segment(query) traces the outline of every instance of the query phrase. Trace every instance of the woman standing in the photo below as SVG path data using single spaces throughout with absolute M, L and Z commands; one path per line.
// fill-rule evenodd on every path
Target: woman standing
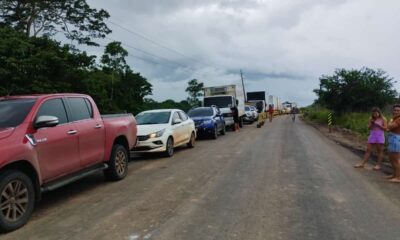
M 376 107 L 372 109 L 368 128 L 370 129 L 370 134 L 368 140 L 367 149 L 362 162 L 353 167 L 359 168 L 363 168 L 369 159 L 372 152 L 373 147 L 375 146 L 378 156 L 378 161 L 376 165 L 373 169 L 376 170 L 380 170 L 383 158 L 383 154 L 385 139 L 384 132 L 387 128 L 387 122 L 381 112 L 379 108 Z
M 388 125 L 389 134 L 388 135 L 388 146 L 389 158 L 393 168 L 393 175 L 389 177 L 389 181 L 395 183 L 400 183 L 400 104 L 397 104 L 392 107 L 392 114 L 393 118 L 390 121 Z

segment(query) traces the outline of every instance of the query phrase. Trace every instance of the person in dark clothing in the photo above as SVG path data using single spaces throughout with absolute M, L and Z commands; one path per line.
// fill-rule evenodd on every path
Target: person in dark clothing
M 238 108 L 235 106 L 231 107 L 231 108 L 233 116 L 234 124 L 234 128 L 235 132 L 237 130 L 239 130 L 239 117 Z

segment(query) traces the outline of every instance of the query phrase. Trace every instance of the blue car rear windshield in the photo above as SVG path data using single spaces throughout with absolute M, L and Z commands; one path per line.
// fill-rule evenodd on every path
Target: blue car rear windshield
M 213 116 L 213 110 L 210 108 L 195 108 L 197 109 L 193 109 L 188 112 L 189 117 L 198 117 L 209 116 Z
M 140 113 L 135 117 L 138 125 L 142 125 L 159 124 L 165 124 L 169 123 L 169 121 L 171 113 L 170 111 L 165 111 L 161 112 L 144 112 Z
M 30 111 L 34 104 L 36 100 L 37 99 L 3 99 L 1 100 L 0 101 L 0 128 L 10 128 L 15 127 L 21 124 L 24 120 Z

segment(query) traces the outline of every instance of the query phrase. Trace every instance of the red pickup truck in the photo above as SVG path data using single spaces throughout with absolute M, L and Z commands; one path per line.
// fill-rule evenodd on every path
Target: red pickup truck
M 130 151 L 135 145 L 137 131 L 135 118 L 130 114 L 101 115 L 94 101 L 90 96 L 79 94 L 51 94 L 47 95 L 17 96 L 0 97 L 0 230 L 9 231 L 19 228 L 27 222 L 33 210 L 35 202 L 40 200 L 41 193 L 52 190 L 82 178 L 98 171 L 104 171 L 105 176 L 111 180 L 120 180 L 126 176 Z

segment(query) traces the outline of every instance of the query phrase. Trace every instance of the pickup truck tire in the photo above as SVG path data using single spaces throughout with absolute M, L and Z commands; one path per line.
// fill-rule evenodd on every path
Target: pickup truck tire
M 192 131 L 191 136 L 189 142 L 188 141 L 187 145 L 189 148 L 194 148 L 195 144 L 195 133 L 193 132 Z
M 166 157 L 172 157 L 174 153 L 174 142 L 172 137 L 169 137 L 167 140 L 166 145 L 166 149 L 164 153 L 162 154 Z
M 0 174 L 0 229 L 5 232 L 8 232 L 17 229 L 26 224 L 30 217 L 32 213 L 34 208 L 35 198 L 35 193 L 33 184 L 31 179 L 27 175 L 20 171 L 14 170 L 6 170 Z
M 115 181 L 123 179 L 127 174 L 129 157 L 127 150 L 125 147 L 119 144 L 114 144 L 111 155 L 110 161 L 108 162 L 109 166 L 104 172 L 105 176 L 109 180 Z

